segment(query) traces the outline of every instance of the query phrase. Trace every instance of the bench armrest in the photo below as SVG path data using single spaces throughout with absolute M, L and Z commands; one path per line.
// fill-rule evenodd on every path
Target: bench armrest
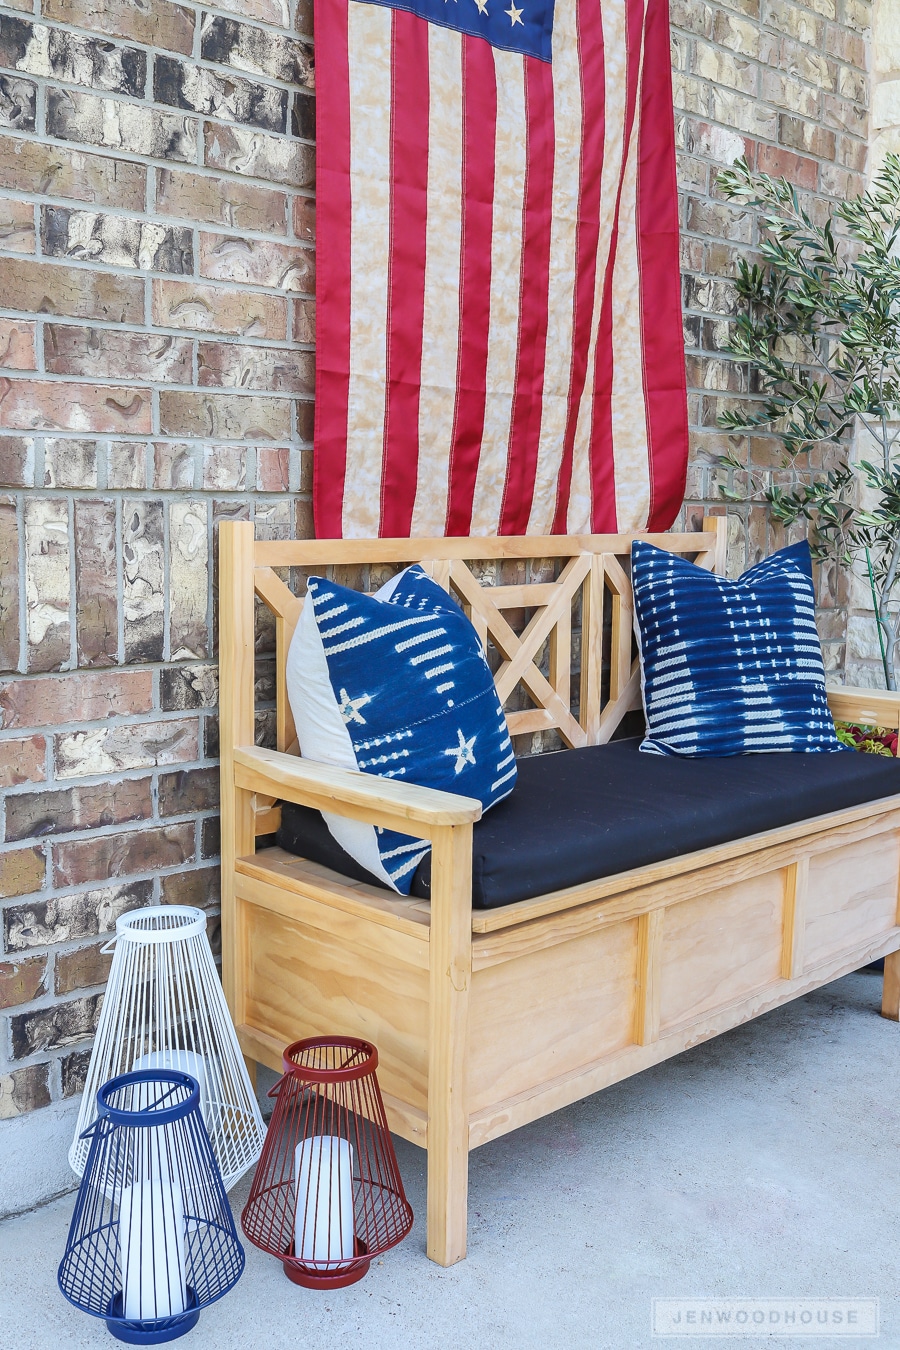
M 241 747 L 234 751 L 234 778 L 236 787 L 281 798 L 325 811 L 427 838 L 439 827 L 469 824 L 481 818 L 482 807 L 478 800 L 430 788 L 318 763 L 276 751 L 253 747 Z
M 826 691 L 832 715 L 838 720 L 869 726 L 875 726 L 890 730 L 900 729 L 900 692 L 850 687 L 837 687 Z

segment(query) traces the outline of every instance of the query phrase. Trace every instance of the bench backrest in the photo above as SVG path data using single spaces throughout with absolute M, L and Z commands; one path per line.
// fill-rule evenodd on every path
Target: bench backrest
M 641 706 L 640 675 L 633 639 L 633 605 L 629 574 L 631 542 L 638 536 L 720 573 L 725 567 L 725 517 L 706 518 L 702 532 L 634 536 L 630 534 L 580 536 L 256 541 L 251 523 L 225 522 L 220 529 L 221 711 L 223 740 L 232 746 L 252 743 L 253 712 L 254 594 L 275 616 L 278 749 L 296 754 L 296 737 L 284 684 L 287 649 L 302 608 L 306 575 L 320 574 L 355 589 L 373 592 L 400 567 L 417 561 L 462 603 L 487 650 L 512 736 L 554 730 L 569 747 L 608 741 L 627 712 Z

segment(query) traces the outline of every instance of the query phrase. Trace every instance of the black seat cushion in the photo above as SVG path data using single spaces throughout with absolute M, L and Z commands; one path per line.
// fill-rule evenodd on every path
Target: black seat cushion
M 849 751 L 829 754 L 767 753 L 724 758 L 687 759 L 638 753 L 638 741 L 629 739 L 602 746 L 565 751 L 520 760 L 517 787 L 474 826 L 473 906 L 492 908 L 607 876 L 876 799 L 900 793 L 900 760 Z M 334 841 L 317 811 L 285 803 L 277 839 L 280 846 L 358 880 L 373 881 Z M 426 899 L 430 893 L 430 854 L 417 868 L 411 893 Z

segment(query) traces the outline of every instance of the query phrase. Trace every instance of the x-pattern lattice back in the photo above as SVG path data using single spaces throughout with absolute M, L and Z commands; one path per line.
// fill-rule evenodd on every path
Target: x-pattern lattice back
M 286 653 L 304 602 L 275 570 L 295 568 L 328 574 L 337 569 L 343 582 L 352 574 L 362 589 L 374 590 L 391 569 L 418 561 L 431 576 L 461 601 L 487 650 L 496 649 L 495 679 L 513 736 L 556 730 L 567 745 L 574 747 L 608 741 L 628 711 L 640 706 L 640 673 L 633 642 L 633 604 L 629 575 L 631 535 L 540 539 L 525 538 L 258 542 L 255 547 L 254 587 L 259 598 L 275 614 L 277 654 L 277 746 L 295 754 L 298 748 L 284 680 Z M 723 569 L 725 534 L 717 521 L 707 521 L 704 534 L 650 536 L 652 543 L 695 558 L 702 566 Z M 503 574 L 510 565 L 518 578 L 534 578 L 508 583 Z M 513 616 L 525 618 L 519 632 L 511 620 Z M 557 575 L 547 580 L 547 563 Z

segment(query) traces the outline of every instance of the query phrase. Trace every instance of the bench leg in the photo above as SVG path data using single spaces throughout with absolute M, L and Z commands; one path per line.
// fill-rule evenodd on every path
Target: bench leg
M 469 986 L 471 978 L 471 890 L 472 826 L 441 826 L 433 836 L 429 991 L 427 1253 L 430 1259 L 445 1267 L 465 1257 L 468 1177 L 468 1107 L 466 1097 Z
M 882 1016 L 891 1020 L 900 1021 L 900 950 L 887 955 L 884 960 L 883 994 L 881 1012 Z
M 431 1115 L 429 1122 L 429 1137 L 427 1153 L 427 1256 L 441 1266 L 450 1266 L 466 1256 L 468 1180 L 468 1130 L 466 1121 L 461 1128 L 447 1129 L 448 1122 L 441 1124 Z

